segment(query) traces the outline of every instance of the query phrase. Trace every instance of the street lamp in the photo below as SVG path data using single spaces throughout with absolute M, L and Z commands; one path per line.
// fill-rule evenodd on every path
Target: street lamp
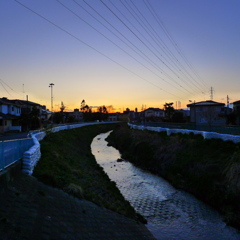
M 52 119 L 52 123 L 53 121 L 53 88 L 54 84 L 52 82 L 51 84 L 50 82 L 49 87 L 51 87 L 51 105 Z

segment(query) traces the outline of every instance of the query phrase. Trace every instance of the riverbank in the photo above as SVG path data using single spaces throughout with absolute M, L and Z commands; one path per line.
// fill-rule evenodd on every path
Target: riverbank
M 42 183 L 32 176 L 26 174 L 19 171 L 17 175 L 8 184 L 5 189 L 1 189 L 0 200 L 0 239 L 3 240 L 75 240 L 118 240 L 127 239 L 150 240 L 154 240 L 154 238 L 145 225 L 119 214 L 86 200 L 74 197 L 60 189 L 54 188 Z
M 188 191 L 213 207 L 218 210 L 223 217 L 225 222 L 240 229 L 240 209 L 239 205 L 240 195 L 239 175 L 240 171 L 240 157 L 239 144 L 235 144 L 229 141 L 225 142 L 215 139 L 208 139 L 204 140 L 201 136 L 195 135 L 190 135 L 176 134 L 169 136 L 165 133 L 156 133 L 147 131 L 131 130 L 126 126 L 114 130 L 107 139 L 109 143 L 120 151 L 123 157 L 138 166 L 146 170 L 150 171 L 163 177 L 170 182 L 176 187 Z
M 73 195 L 76 197 L 90 201 L 98 205 L 114 211 L 137 221 L 145 222 L 144 218 L 135 212 L 129 202 L 125 200 L 116 186 L 115 182 L 111 181 L 107 175 L 99 165 L 97 164 L 90 147 L 92 140 L 98 134 L 109 131 L 120 125 L 115 123 L 111 124 L 105 124 L 93 125 L 69 130 L 65 130 L 57 133 L 49 133 L 41 142 L 41 158 L 34 170 L 33 176 L 44 183 L 53 187 L 61 189 L 68 193 Z

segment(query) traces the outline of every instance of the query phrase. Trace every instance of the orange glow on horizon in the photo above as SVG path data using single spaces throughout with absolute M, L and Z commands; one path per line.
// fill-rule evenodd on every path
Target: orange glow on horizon
M 131 111 L 135 111 L 136 108 L 138 112 L 142 112 L 140 111 L 150 108 L 158 108 L 163 109 L 166 102 L 170 102 L 172 101 L 167 101 L 163 103 L 157 104 L 143 104 L 135 106 L 131 104 L 121 107 L 119 105 L 113 106 L 115 105 L 104 105 L 107 108 L 108 113 L 116 113 L 118 112 L 123 113 L 127 108 L 131 110 Z M 173 106 L 175 109 L 187 109 L 187 104 L 189 104 L 189 102 L 181 102 L 181 107 L 177 106 L 176 102 L 173 102 L 174 103 Z M 79 109 L 81 112 L 80 107 L 74 107 L 74 105 L 69 105 L 65 108 L 64 112 L 73 112 L 75 108 L 76 109 Z M 53 111 L 55 112 L 59 112 L 60 110 L 60 105 L 55 105 Z M 99 107 L 96 105 L 92 106 L 89 107 L 92 109 L 92 112 L 97 112 L 97 108 Z M 51 110 L 51 107 L 47 106 L 47 109 Z M 99 106 L 103 106 L 103 105 L 99 105 Z

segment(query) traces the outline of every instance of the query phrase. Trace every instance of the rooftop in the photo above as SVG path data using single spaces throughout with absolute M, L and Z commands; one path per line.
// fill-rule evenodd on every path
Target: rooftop
M 195 102 L 187 105 L 187 107 L 196 106 L 226 106 L 224 105 L 226 104 L 217 102 L 210 100 L 206 100 L 208 101 Z

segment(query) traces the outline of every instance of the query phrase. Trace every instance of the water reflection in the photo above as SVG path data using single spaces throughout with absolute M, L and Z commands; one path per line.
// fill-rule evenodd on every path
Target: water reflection
M 185 239 L 210 239 L 240 239 L 240 236 L 235 229 L 229 227 L 222 221 L 220 216 L 212 209 L 195 198 L 191 195 L 182 191 L 177 190 L 163 179 L 137 168 L 127 161 L 116 161 L 121 158 L 119 151 L 112 147 L 108 147 L 105 139 L 109 133 L 101 134 L 94 138 L 91 146 L 92 152 L 95 156 L 96 160 L 104 169 L 111 180 L 115 181 L 119 189 L 125 198 L 129 201 L 136 211 L 143 215 L 148 221 L 147 227 L 157 239 Z

